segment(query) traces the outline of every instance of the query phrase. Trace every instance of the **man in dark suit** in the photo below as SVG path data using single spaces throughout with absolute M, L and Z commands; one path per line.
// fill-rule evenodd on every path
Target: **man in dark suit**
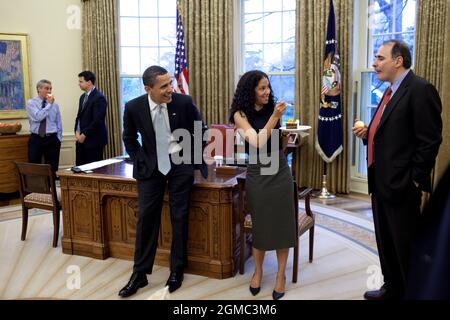
M 79 97 L 79 106 L 74 128 L 76 140 L 76 164 L 77 166 L 92 162 L 103 160 L 103 150 L 108 141 L 107 136 L 107 131 L 105 121 L 107 105 L 107 101 L 104 95 L 95 87 L 96 75 L 90 71 L 83 71 L 78 75 L 79 79 L 79 86 L 85 93 Z
M 151 66 L 143 73 L 143 82 L 147 94 L 129 101 L 125 106 L 123 123 L 124 127 L 123 138 L 126 150 L 134 164 L 133 171 L 133 177 L 137 180 L 139 203 L 139 214 L 136 230 L 136 240 L 133 272 L 128 283 L 118 294 L 123 297 L 127 297 L 133 294 L 140 288 L 148 284 L 146 273 L 151 274 L 156 254 L 163 202 L 163 198 L 166 186 L 168 186 L 170 212 L 172 228 L 172 241 L 170 259 L 170 275 L 166 284 L 171 292 L 176 290 L 182 285 L 184 269 L 187 263 L 188 220 L 190 192 L 194 181 L 194 157 L 202 172 L 204 178 L 208 173 L 202 159 L 202 147 L 199 151 L 194 148 L 194 139 L 202 139 L 203 124 L 199 113 L 191 98 L 186 95 L 172 93 L 171 78 L 164 68 L 157 66 Z M 175 130 L 186 133 L 185 138 L 192 141 L 182 141 L 173 134 Z M 200 130 L 194 137 L 194 128 L 196 124 L 200 125 Z M 183 162 L 176 161 L 177 156 L 183 157 Z M 138 141 L 138 132 L 142 139 L 142 145 Z
M 363 140 L 368 146 L 368 174 L 369 192 L 372 196 L 372 204 L 376 237 L 380 262 L 385 284 L 378 290 L 365 292 L 364 298 L 369 300 L 400 299 L 404 297 L 409 269 L 410 248 L 419 220 L 422 191 L 431 192 L 431 171 L 434 166 L 442 138 L 441 100 L 435 87 L 425 80 L 415 75 L 411 70 L 411 54 L 405 43 L 397 40 L 388 40 L 378 49 L 373 66 L 379 80 L 390 82 L 390 86 L 386 91 L 369 126 L 352 128 L 355 135 Z

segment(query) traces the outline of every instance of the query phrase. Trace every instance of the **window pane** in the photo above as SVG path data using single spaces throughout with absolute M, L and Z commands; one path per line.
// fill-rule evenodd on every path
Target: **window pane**
M 294 75 L 269 75 L 269 77 L 273 92 L 274 96 L 281 100 L 285 101 L 287 103 L 294 104 Z
M 121 46 L 139 46 L 139 19 L 137 18 L 120 18 L 120 36 Z
M 244 3 L 244 12 L 247 13 L 255 13 L 255 12 L 259 13 L 263 12 L 263 7 L 262 9 L 263 1 L 259 0 L 245 0 Z
M 278 42 L 282 41 L 281 33 L 282 19 L 282 15 L 281 11 L 276 13 L 270 13 L 265 15 L 263 23 L 264 25 L 264 41 L 265 43 L 270 42 Z
M 156 17 L 158 16 L 157 5 L 158 0 L 140 0 L 139 8 L 140 10 L 140 16 L 152 17 Z
M 245 30 L 244 37 L 244 43 L 262 43 L 263 41 L 263 15 L 261 14 L 246 14 L 244 17 L 245 24 L 244 26 Z
M 160 65 L 168 70 L 168 71 L 172 76 L 174 72 L 175 47 L 171 47 L 167 48 L 161 47 L 160 50 Z
M 404 3 L 406 2 L 406 6 L 403 10 L 402 19 L 402 30 L 400 30 L 404 32 L 407 31 L 414 31 L 416 22 L 415 23 L 416 11 L 416 2 L 415 0 L 411 1 L 403 0 L 403 4 Z
M 150 66 L 155 65 L 159 65 L 158 48 L 141 48 L 141 60 L 140 73 L 142 74 L 145 70 L 147 68 Z
M 283 10 L 294 10 L 295 12 L 296 8 L 296 0 L 283 0 Z
M 129 78 L 123 77 L 125 78 L 121 78 L 121 82 L 122 104 L 122 108 L 129 101 L 145 93 L 141 78 Z
M 283 35 L 282 40 L 285 41 L 290 42 L 294 42 L 295 40 L 295 28 L 296 22 L 295 11 L 292 11 L 288 12 L 284 12 L 283 15 Z
M 157 18 L 141 18 L 140 21 L 140 45 L 143 46 L 158 46 L 158 22 Z
M 279 11 L 283 10 L 282 9 L 282 1 L 278 0 L 264 0 L 264 12 Z
M 278 44 L 265 44 L 264 47 L 264 61 L 263 70 L 267 72 L 277 72 L 282 71 L 282 44 L 280 43 Z
M 390 3 L 390 0 L 381 2 L 377 0 L 371 0 L 371 4 L 369 8 L 369 28 L 373 34 L 380 34 L 389 33 L 393 31 L 392 27 L 393 7 Z
M 176 46 L 176 19 L 172 18 L 161 18 L 159 21 L 159 34 L 160 38 L 159 41 L 159 46 Z
M 245 59 L 245 71 L 247 71 L 257 69 L 261 69 L 263 64 L 263 45 L 257 44 L 253 44 L 255 45 L 245 45 L 245 51 L 244 55 Z
M 371 109 L 366 116 L 364 121 L 367 125 L 372 118 L 378 105 L 381 101 L 382 98 L 385 91 L 388 87 L 389 83 L 378 80 L 375 73 L 371 72 L 372 73 L 367 73 L 366 77 L 369 76 L 370 83 L 369 84 L 370 100 L 366 102 L 366 107 Z
M 295 43 L 284 43 L 283 46 L 282 68 L 282 71 L 294 71 L 295 67 Z
M 120 9 L 119 7 L 120 16 L 130 16 L 137 17 L 139 12 L 138 7 L 138 0 L 120 0 Z
M 176 17 L 176 0 L 160 0 L 159 3 L 159 16 L 162 17 Z
M 139 47 L 122 47 L 121 50 L 121 73 L 133 75 L 140 74 L 140 66 Z
M 390 35 L 385 35 L 383 36 L 374 36 L 372 40 L 373 49 L 372 54 L 369 60 L 370 62 L 370 66 L 371 66 L 379 47 L 381 47 L 382 43 L 392 38 L 392 36 Z

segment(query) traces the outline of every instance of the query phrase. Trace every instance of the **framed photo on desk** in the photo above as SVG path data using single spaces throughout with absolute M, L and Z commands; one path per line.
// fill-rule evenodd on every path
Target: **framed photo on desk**
M 29 70 L 28 41 L 26 34 L 12 34 L 0 33 L 0 119 L 8 119 L 27 118 L 26 107 L 26 102 L 30 97 L 30 81 Z
M 298 140 L 298 134 L 296 133 L 289 133 L 288 138 L 288 144 L 296 144 Z

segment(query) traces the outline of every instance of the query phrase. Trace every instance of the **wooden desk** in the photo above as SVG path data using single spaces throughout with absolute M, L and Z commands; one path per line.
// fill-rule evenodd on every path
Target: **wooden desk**
M 58 171 L 61 180 L 64 234 L 62 240 L 63 253 L 81 255 L 101 259 L 112 257 L 133 260 L 138 209 L 137 188 L 136 182 L 132 177 L 132 164 L 123 162 L 96 169 L 93 174 L 75 174 L 69 171 Z M 214 169 L 210 166 L 208 180 L 203 179 L 197 170 L 191 198 L 189 224 L 188 255 L 188 265 L 186 272 L 221 279 L 231 277 L 237 272 L 239 253 L 239 222 L 236 209 L 238 193 L 236 175 L 216 175 Z M 155 264 L 169 266 L 171 239 L 171 227 L 167 192 L 164 201 L 159 240 Z M 244 170 L 240 168 L 239 175 Z

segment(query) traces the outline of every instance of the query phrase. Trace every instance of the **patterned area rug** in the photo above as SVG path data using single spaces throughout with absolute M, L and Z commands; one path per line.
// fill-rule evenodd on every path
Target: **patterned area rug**
M 374 230 L 373 223 L 372 221 L 368 221 L 364 219 L 356 217 L 351 213 L 341 209 L 333 208 L 327 205 L 323 205 L 315 203 L 311 203 L 311 209 L 315 215 L 316 224 L 326 229 L 342 236 L 364 247 L 368 250 L 377 255 L 378 255 Z M 300 202 L 300 208 L 304 207 Z

